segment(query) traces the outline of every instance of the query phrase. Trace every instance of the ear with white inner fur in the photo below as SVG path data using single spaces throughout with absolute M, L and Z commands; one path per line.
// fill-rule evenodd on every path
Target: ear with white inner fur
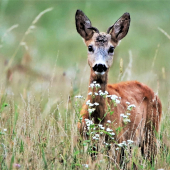
M 115 24 L 108 28 L 107 33 L 111 35 L 111 39 L 115 42 L 117 43 L 120 40 L 125 37 L 128 32 L 130 24 L 130 14 L 128 13 L 124 13 L 115 23 Z
M 91 39 L 94 33 L 94 32 L 98 32 L 99 33 L 98 29 L 94 27 L 93 28 L 91 22 L 88 18 L 81 10 L 77 10 L 75 15 L 76 27 L 78 33 L 86 40 L 87 40 Z

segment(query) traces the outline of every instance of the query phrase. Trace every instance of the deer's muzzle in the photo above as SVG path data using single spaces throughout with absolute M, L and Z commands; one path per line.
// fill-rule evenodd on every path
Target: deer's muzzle
M 93 68 L 93 70 L 96 72 L 94 73 L 98 73 L 101 74 L 106 72 L 107 68 L 105 64 L 95 64 Z

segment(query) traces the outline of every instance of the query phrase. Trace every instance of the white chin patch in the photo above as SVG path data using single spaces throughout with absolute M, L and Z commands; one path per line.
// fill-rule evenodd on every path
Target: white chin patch
M 104 75 L 105 74 L 104 70 L 103 72 L 99 72 L 95 71 L 95 74 L 98 75 Z

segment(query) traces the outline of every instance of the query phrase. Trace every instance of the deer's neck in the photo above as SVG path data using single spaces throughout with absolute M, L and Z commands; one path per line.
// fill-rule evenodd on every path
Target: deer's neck
M 95 104 L 92 106 L 88 108 L 93 108 L 96 110 L 90 114 L 89 112 L 90 117 L 94 120 L 94 123 L 98 123 L 103 121 L 105 113 L 106 113 L 106 98 L 101 95 L 99 91 L 101 90 L 101 92 L 105 93 L 105 91 L 107 91 L 108 72 L 108 71 L 103 75 L 97 76 L 91 69 L 91 73 L 90 77 L 88 93 L 92 92 L 92 95 L 88 95 L 87 99 L 90 100 L 90 103 Z M 99 84 L 100 86 L 100 88 L 96 88 L 94 85 L 93 89 L 90 85 L 94 83 L 92 82 L 97 82 L 94 84 Z M 98 105 L 94 105 L 96 104 L 100 104 Z M 98 95 L 95 94 L 97 93 Z

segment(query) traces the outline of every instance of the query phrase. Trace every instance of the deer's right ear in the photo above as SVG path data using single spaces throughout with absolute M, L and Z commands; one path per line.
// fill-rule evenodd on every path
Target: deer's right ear
M 124 13 L 115 23 L 115 24 L 108 28 L 107 33 L 112 35 L 111 36 L 111 37 L 113 41 L 117 43 L 120 40 L 125 37 L 128 32 L 130 24 L 130 14 L 128 13 Z
M 77 10 L 75 16 L 76 28 L 78 33 L 86 40 L 88 40 L 92 38 L 94 31 L 92 30 L 94 30 L 92 26 L 91 22 L 88 18 L 81 10 Z

